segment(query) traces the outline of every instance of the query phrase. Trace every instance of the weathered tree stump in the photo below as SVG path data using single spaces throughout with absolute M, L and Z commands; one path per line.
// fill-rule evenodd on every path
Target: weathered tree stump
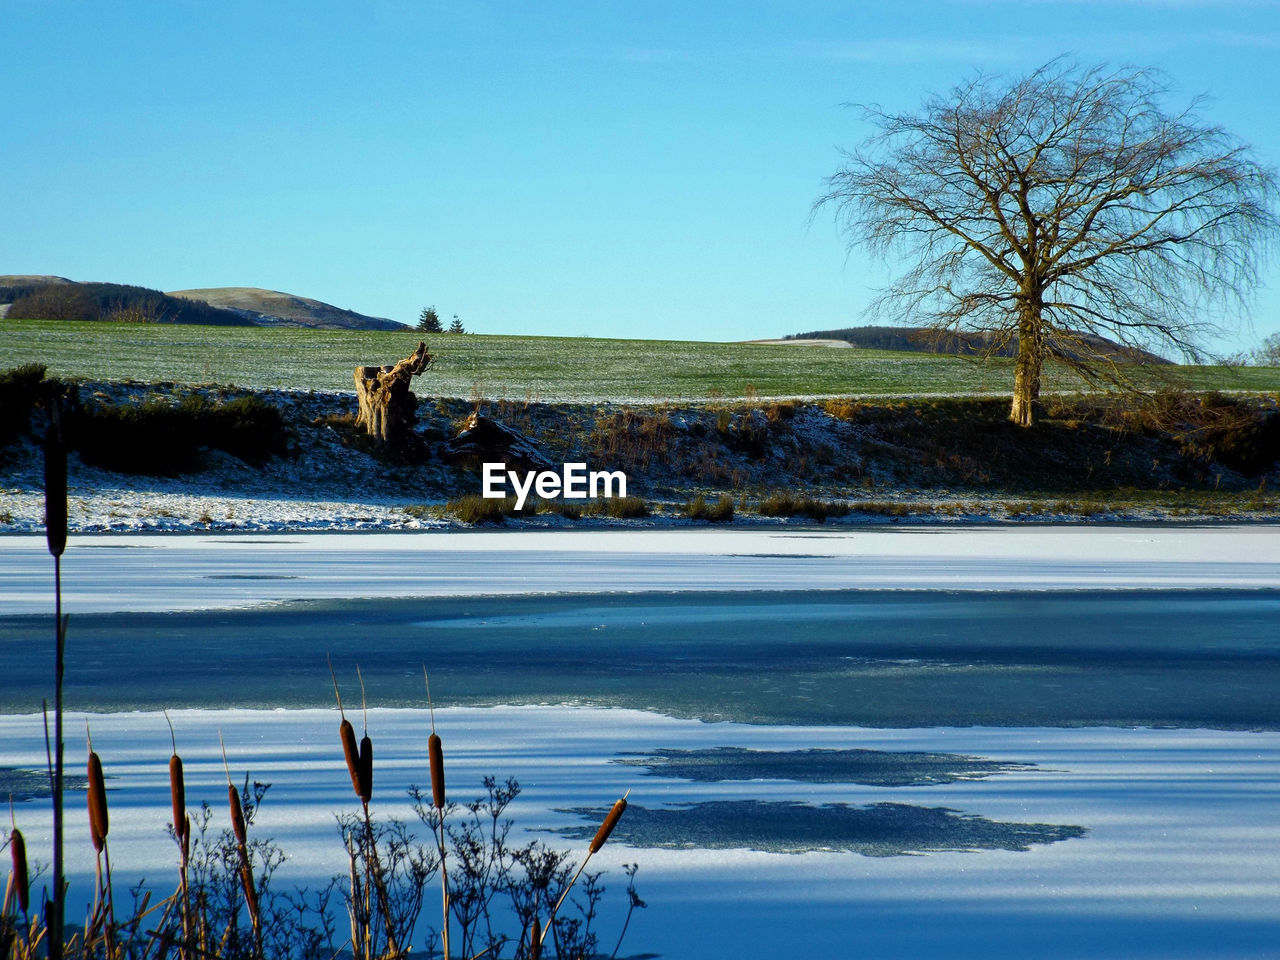
M 409 389 L 412 378 L 422 373 L 434 360 L 421 340 L 415 352 L 392 366 L 363 366 L 355 368 L 354 375 L 359 409 L 356 425 L 384 445 L 394 446 L 404 442 L 416 420 L 417 399 Z

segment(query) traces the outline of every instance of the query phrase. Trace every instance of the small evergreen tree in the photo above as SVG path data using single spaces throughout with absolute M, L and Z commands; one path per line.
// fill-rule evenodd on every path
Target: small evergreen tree
M 429 306 L 423 308 L 419 316 L 416 329 L 423 332 L 432 333 L 439 333 L 443 331 L 443 326 L 438 314 L 434 306 Z
M 448 332 L 460 334 L 466 332 L 462 322 L 456 313 L 453 317 Z

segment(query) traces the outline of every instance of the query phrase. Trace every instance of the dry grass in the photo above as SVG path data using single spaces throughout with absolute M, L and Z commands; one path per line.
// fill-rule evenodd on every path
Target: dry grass
M 726 494 L 721 495 L 713 502 L 709 502 L 702 494 L 698 494 L 684 504 L 683 512 L 685 516 L 691 519 L 715 523 L 731 521 L 734 517 L 735 505 L 732 497 Z
M 822 500 L 809 496 L 802 496 L 787 492 L 777 492 L 768 496 L 756 504 L 755 509 L 761 516 L 774 517 L 804 516 L 820 523 L 829 518 L 846 516 L 850 511 L 850 505 L 843 501 Z

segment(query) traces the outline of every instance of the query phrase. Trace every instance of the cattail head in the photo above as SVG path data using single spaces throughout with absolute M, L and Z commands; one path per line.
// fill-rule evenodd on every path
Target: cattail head
M 529 950 L 528 955 L 531 960 L 540 960 L 541 956 L 542 938 L 542 926 L 539 918 L 535 916 L 531 925 L 530 934 Z
M 109 828 L 108 811 L 104 777 L 100 759 L 96 752 L 90 751 L 88 762 L 88 808 L 92 842 L 96 851 L 101 852 L 104 848 Z
M 46 433 L 44 447 L 45 489 L 45 525 L 49 552 L 57 558 L 64 552 L 67 536 L 67 457 L 61 429 L 56 413 Z
M 361 796 L 360 755 L 352 724 L 344 718 L 340 725 L 340 735 L 345 759 L 354 790 L 357 796 Z
M 15 828 L 11 831 L 10 844 L 13 864 L 11 883 L 16 894 L 18 905 L 25 915 L 29 909 L 29 880 L 24 838 L 19 830 Z
M 182 762 L 176 751 L 176 739 L 174 735 L 172 723 L 165 710 L 164 715 L 170 730 L 173 750 L 169 764 L 172 810 L 174 835 L 181 845 L 188 822 L 185 811 L 185 789 Z
M 228 799 L 233 832 L 238 844 L 243 845 L 248 841 L 243 809 L 239 792 L 234 784 L 228 783 Z
M 356 788 L 359 797 L 364 804 L 368 804 L 372 794 L 373 770 L 373 750 L 371 738 L 366 733 L 360 742 L 357 772 L 358 774 Z
M 627 806 L 627 800 L 625 796 L 617 800 L 606 816 L 591 843 L 589 848 L 591 854 L 597 853 L 605 843 L 621 818 Z
M 181 843 L 186 827 L 185 800 L 185 790 L 182 759 L 174 752 L 169 762 L 173 824 L 175 836 Z
M 443 809 L 446 801 L 442 743 L 440 737 L 433 732 L 429 737 L 429 765 L 432 790 L 433 804 L 437 809 Z
M 183 831 L 181 835 L 182 863 L 184 867 L 188 864 L 190 857 L 191 829 L 191 823 L 189 814 L 184 816 Z

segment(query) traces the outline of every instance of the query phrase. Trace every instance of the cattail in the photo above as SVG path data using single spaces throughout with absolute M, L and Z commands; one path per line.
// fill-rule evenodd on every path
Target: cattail
M 185 790 L 182 759 L 176 753 L 171 756 L 169 764 L 174 835 L 181 841 L 186 827 L 185 800 Z
M 365 785 L 365 778 L 362 773 L 362 755 L 357 743 L 352 725 L 346 718 L 331 659 L 327 654 L 327 659 L 341 718 L 340 735 L 345 760 L 354 791 L 367 804 Z M 370 769 L 372 762 L 371 743 L 368 750 Z M 371 771 L 368 780 L 371 796 Z
M 423 664 L 424 680 L 431 718 L 431 732 L 428 743 L 429 749 L 429 768 L 432 787 L 433 804 L 438 810 L 443 810 L 446 800 L 442 744 L 440 737 L 436 734 L 434 718 L 434 705 L 430 695 L 429 680 L 425 665 Z
M 90 750 L 88 762 L 88 806 L 92 841 L 96 852 L 103 852 L 109 828 L 108 810 L 103 772 L 99 756 Z
M 340 725 L 340 735 L 346 763 L 355 793 L 360 797 L 361 793 L 360 755 L 352 725 L 344 718 Z
M 19 907 L 25 915 L 29 909 L 29 880 L 24 838 L 19 830 L 15 828 L 11 831 L 10 844 L 13 864 L 12 873 L 12 885 L 16 893 Z
M 238 843 L 243 846 L 248 841 L 243 809 L 239 793 L 234 784 L 228 783 L 228 796 L 233 832 Z
M 542 927 L 539 918 L 535 916 L 530 931 L 530 944 L 528 956 L 532 960 L 540 960 L 541 956 L 542 938 Z
M 372 741 L 368 735 L 367 722 L 367 701 L 365 687 L 360 668 L 357 664 L 356 671 L 361 691 L 363 726 L 363 734 L 360 746 L 357 771 L 358 775 L 356 787 L 356 791 L 363 804 L 367 807 L 372 794 L 373 760 Z
M 187 824 L 185 809 L 185 790 L 182 760 L 176 752 L 176 740 L 171 722 L 165 710 L 164 715 L 170 730 L 173 750 L 169 764 L 174 835 L 181 844 Z
M 568 885 L 565 887 L 551 912 L 548 923 L 548 928 L 553 926 L 559 910 L 593 855 L 601 849 L 621 818 L 627 806 L 628 791 L 613 806 L 604 819 L 590 845 L 588 854 L 579 865 Z
M 605 818 L 592 841 L 589 849 L 591 854 L 597 853 L 608 839 L 627 807 L 627 800 L 625 796 L 616 802 Z
M 373 768 L 373 750 L 371 738 L 366 733 L 361 740 L 358 761 L 356 791 L 363 804 L 368 804 L 372 794 Z
M 67 455 L 56 413 L 46 433 L 44 446 L 45 488 L 45 525 L 49 552 L 55 557 L 61 557 L 66 545 L 68 508 L 67 499 Z
M 190 854 L 191 830 L 191 823 L 189 814 L 184 816 L 183 831 L 181 836 L 182 848 L 182 862 L 184 866 L 189 862 Z
M 443 809 L 446 801 L 442 743 L 440 738 L 434 731 L 429 737 L 429 764 L 433 803 L 437 809 Z

